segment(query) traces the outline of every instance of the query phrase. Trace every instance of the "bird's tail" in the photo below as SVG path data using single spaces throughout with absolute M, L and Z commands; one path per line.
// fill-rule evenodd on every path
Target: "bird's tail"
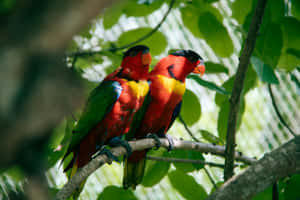
M 123 184 L 123 188 L 127 189 L 131 187 L 133 189 L 135 189 L 137 185 L 141 183 L 144 175 L 146 159 L 146 151 L 135 151 L 137 152 L 133 152 L 133 153 L 129 158 L 125 158 L 124 161 L 124 165 Z

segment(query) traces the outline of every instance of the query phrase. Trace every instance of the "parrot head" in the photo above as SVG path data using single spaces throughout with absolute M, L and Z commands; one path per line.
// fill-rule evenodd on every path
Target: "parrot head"
M 191 50 L 178 50 L 165 57 L 159 61 L 159 62 L 151 73 L 154 74 L 161 74 L 168 77 L 173 78 L 174 78 L 183 82 L 184 82 L 187 75 L 192 72 L 198 74 L 202 76 L 205 72 L 205 68 L 203 58 L 195 52 Z
M 121 71 L 121 75 L 129 79 L 138 80 L 146 80 L 148 75 L 149 70 L 149 66 L 151 62 L 151 56 L 148 47 L 143 45 L 137 45 L 127 50 L 124 54 L 123 59 L 121 65 L 122 70 Z

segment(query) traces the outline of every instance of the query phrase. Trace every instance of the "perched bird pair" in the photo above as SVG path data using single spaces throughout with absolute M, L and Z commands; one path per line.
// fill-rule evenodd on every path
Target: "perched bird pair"
M 71 177 L 79 169 L 89 162 L 94 154 L 98 151 L 109 154 L 109 151 L 105 150 L 104 145 L 124 145 L 127 149 L 129 156 L 124 162 L 124 173 L 123 184 L 124 188 L 135 187 L 141 182 L 144 173 L 146 150 L 142 151 L 137 151 L 132 153 L 127 143 L 120 137 L 125 134 L 126 140 L 145 138 L 149 133 L 155 134 L 160 137 L 164 137 L 166 133 L 180 112 L 182 97 L 185 91 L 185 79 L 188 74 L 192 72 L 199 74 L 203 74 L 205 70 L 202 58 L 196 53 L 190 50 L 183 50 L 177 51 L 160 60 L 149 74 L 149 65 L 151 62 L 151 58 L 148 47 L 141 45 L 131 48 L 125 52 L 121 66 L 105 78 L 103 82 L 91 92 L 84 110 L 80 118 L 73 131 L 73 135 L 69 146 L 64 158 L 73 152 L 73 157 L 70 163 L 65 167 L 64 171 L 71 169 Z

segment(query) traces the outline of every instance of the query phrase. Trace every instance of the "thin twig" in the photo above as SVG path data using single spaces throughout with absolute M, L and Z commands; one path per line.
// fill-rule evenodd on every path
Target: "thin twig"
M 202 160 L 183 159 L 179 158 L 166 157 L 162 157 L 152 156 L 148 155 L 147 158 L 149 160 L 161 161 L 165 162 L 178 163 L 190 163 L 197 164 L 208 165 L 213 167 L 224 168 L 224 164 L 215 163 L 211 162 L 209 162 Z
M 185 122 L 181 116 L 180 114 L 178 117 L 180 121 L 183 125 L 185 129 L 194 141 L 199 142 L 201 141 L 197 139 L 190 130 Z
M 60 200 L 67 199 L 80 184 L 84 180 L 92 173 L 104 164 L 112 161 L 105 155 L 103 154 L 98 156 L 87 164 L 74 175 L 70 180 L 57 194 L 55 199 Z M 215 155 L 224 156 L 225 154 L 225 149 L 223 146 L 201 143 L 199 142 L 185 141 L 173 138 L 173 145 L 174 149 L 191 150 L 204 153 L 211 153 Z M 130 141 L 129 144 L 133 151 L 148 149 L 156 146 L 156 141 L 153 139 L 147 138 L 149 139 L 143 139 L 134 141 Z M 244 162 L 246 164 L 252 164 L 256 162 L 256 160 L 239 154 L 237 151 L 235 158 L 240 161 Z M 126 149 L 123 147 L 116 147 L 111 149 L 112 154 L 118 157 L 126 154 Z M 163 137 L 160 141 L 162 147 L 169 148 L 169 141 Z
M 164 22 L 172 9 L 175 2 L 175 0 L 171 0 L 170 4 L 168 9 L 159 23 L 149 32 L 135 41 L 132 42 L 119 47 L 115 47 L 104 49 L 97 51 L 78 51 L 74 52 L 66 53 L 66 56 L 70 57 L 77 56 L 91 56 L 95 54 L 99 54 L 107 52 L 114 52 L 120 50 L 125 49 L 138 43 L 146 39 L 156 32 Z
M 216 190 L 218 188 L 216 183 L 215 182 L 213 178 L 209 172 L 206 168 L 205 165 L 203 168 L 210 181 Z
M 286 121 L 284 119 L 282 115 L 280 114 L 279 109 L 276 103 L 274 95 L 270 84 L 268 84 L 268 88 L 272 103 L 274 109 L 277 116 L 279 120 L 282 124 L 285 128 L 286 127 L 293 136 L 296 137 L 297 135 L 288 125 Z
M 267 0 L 259 0 L 256 7 L 255 12 L 253 16 L 245 44 L 243 49 L 239 60 L 240 60 L 235 78 L 231 96 L 230 101 L 230 109 L 227 126 L 226 143 L 225 167 L 224 172 L 224 179 L 227 180 L 234 175 L 234 155 L 236 143 L 235 138 L 236 130 L 236 126 L 239 110 L 240 100 L 244 83 L 245 78 L 249 63 L 251 55 L 253 51 L 261 22 L 263 17 L 265 8 L 266 6 Z

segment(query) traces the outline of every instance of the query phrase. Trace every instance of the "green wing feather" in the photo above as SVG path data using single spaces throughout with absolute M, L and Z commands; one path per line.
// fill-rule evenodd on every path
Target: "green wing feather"
M 67 156 L 81 141 L 89 132 L 93 127 L 103 119 L 110 110 L 119 97 L 122 91 L 122 88 L 119 82 L 115 81 L 104 81 L 96 88 L 91 92 L 84 110 L 80 118 L 73 131 L 73 135 L 67 152 L 65 156 Z

